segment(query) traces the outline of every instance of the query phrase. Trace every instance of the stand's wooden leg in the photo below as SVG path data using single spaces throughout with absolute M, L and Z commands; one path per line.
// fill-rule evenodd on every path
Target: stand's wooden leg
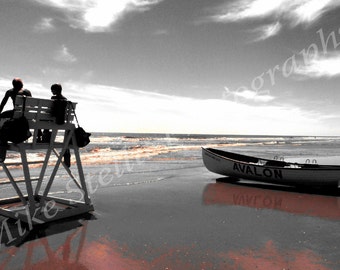
M 84 200 L 86 204 L 90 204 L 91 203 L 90 200 L 87 189 L 84 173 L 83 171 L 78 147 L 74 147 L 74 152 L 76 159 L 77 166 L 78 168 L 79 178 L 81 183 L 82 189 L 84 193 Z
M 43 165 L 40 173 L 38 182 L 36 186 L 35 193 L 35 195 L 37 195 L 39 194 L 43 179 L 46 171 L 51 154 L 53 147 L 53 143 L 55 140 L 57 132 L 57 130 L 52 130 L 52 132 L 50 144 L 47 150 Z
M 25 180 L 26 187 L 29 205 L 29 208 L 31 216 L 33 216 L 35 212 L 36 207 L 35 202 L 32 185 L 27 158 L 26 152 L 24 148 L 19 147 L 21 156 L 23 169 Z
M 27 202 L 18 186 L 15 181 L 15 180 L 10 172 L 7 167 L 5 163 L 1 163 L 2 167 L 10 181 L 13 187 L 17 193 L 20 199 L 24 206 L 25 204 L 26 206 Z

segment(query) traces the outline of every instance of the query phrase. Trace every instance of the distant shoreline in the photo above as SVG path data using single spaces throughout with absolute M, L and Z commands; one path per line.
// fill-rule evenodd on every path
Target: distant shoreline
M 125 137 L 138 138 L 145 137 L 162 138 L 166 137 L 173 138 L 221 138 L 225 137 L 232 138 L 280 138 L 282 137 L 287 138 L 339 138 L 340 136 L 336 136 L 316 135 L 246 135 L 238 134 L 240 135 L 232 134 L 197 134 L 163 133 L 141 133 L 121 132 L 91 132 L 93 136 L 115 136 L 120 137 L 124 136 Z

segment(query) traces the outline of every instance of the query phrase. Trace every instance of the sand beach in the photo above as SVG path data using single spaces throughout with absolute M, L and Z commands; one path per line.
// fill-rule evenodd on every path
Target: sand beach
M 201 146 L 213 146 L 250 154 L 259 153 L 264 156 L 283 155 L 288 159 L 318 158 L 318 162 L 337 163 L 340 157 L 337 152 L 338 138 L 245 138 L 207 137 L 203 138 L 166 136 L 156 137 L 101 136 L 93 136 L 93 142 L 81 151 L 87 185 L 95 209 L 92 213 L 50 223 L 30 229 L 19 228 L 18 223 L 2 220 L 2 228 L 0 256 L 0 269 L 191 269 L 272 270 L 281 269 L 300 270 L 304 269 L 335 270 L 340 268 L 340 194 L 339 190 L 326 191 L 316 190 L 299 190 L 292 188 L 257 184 L 249 182 L 231 183 L 226 178 L 210 172 L 202 165 Z M 60 169 L 55 190 L 65 190 L 64 173 Z M 4 188 L 5 193 L 11 192 Z

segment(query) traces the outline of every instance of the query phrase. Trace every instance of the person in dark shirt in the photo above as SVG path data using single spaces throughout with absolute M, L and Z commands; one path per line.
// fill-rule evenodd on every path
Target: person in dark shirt
M 55 102 L 54 106 L 53 113 L 56 117 L 56 123 L 59 124 L 63 124 L 65 120 L 65 114 L 66 104 L 67 98 L 62 95 L 62 88 L 61 84 L 53 84 L 51 87 L 51 91 L 53 95 L 51 98 Z M 70 160 L 71 157 L 69 149 L 66 149 L 63 157 L 64 159 L 64 163 L 68 168 L 71 165 Z M 49 130 L 45 129 L 43 132 L 42 137 L 42 142 L 46 142 L 45 141 L 49 142 L 51 134 Z
M 51 91 L 53 95 L 51 99 L 55 101 L 54 107 L 52 113 L 56 118 L 56 123 L 59 124 L 63 124 L 65 119 L 64 118 L 67 98 L 62 95 L 62 86 L 59 84 L 53 84 L 51 87 Z M 38 136 L 37 141 L 38 143 L 43 142 L 49 142 L 50 140 L 51 133 L 49 129 L 45 129 L 42 133 L 40 129 L 38 132 Z
M 54 84 L 51 86 L 51 90 L 53 94 L 54 95 L 50 98 L 55 101 L 54 102 L 53 114 L 56 118 L 56 123 L 59 124 L 64 124 L 65 120 L 65 114 L 67 103 L 67 98 L 62 95 L 62 86 L 59 84 Z
M 58 103 L 58 106 L 61 110 L 62 114 L 60 114 L 61 113 L 57 111 L 57 122 L 58 120 L 58 114 L 60 115 L 61 121 L 60 122 L 64 123 L 65 108 L 66 103 L 64 102 L 62 102 L 67 100 L 67 98 L 62 95 L 62 88 L 61 84 L 54 84 L 51 86 L 51 90 L 53 95 L 51 98 L 52 99 L 58 102 L 58 101 L 62 101 L 59 105 Z M 70 157 L 71 159 L 70 151 L 71 150 L 67 149 L 66 150 L 63 157 L 64 158 L 64 162 L 67 167 L 70 167 Z

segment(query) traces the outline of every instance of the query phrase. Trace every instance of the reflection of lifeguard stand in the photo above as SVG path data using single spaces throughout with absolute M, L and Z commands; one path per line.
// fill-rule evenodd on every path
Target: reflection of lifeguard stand
M 56 124 L 56 118 L 50 114 L 54 103 L 52 100 L 16 96 L 14 119 L 15 118 L 21 117 L 23 112 L 29 123 L 30 130 L 33 135 L 30 139 L 25 142 L 16 144 L 9 142 L 7 152 L 13 151 L 19 153 L 19 157 L 20 161 L 10 162 L 6 161 L 0 164 L 8 179 L 3 183 L 8 185 L 14 189 L 16 196 L 8 198 L 2 198 L 0 201 L 0 214 L 7 217 L 15 219 L 34 225 L 85 213 L 94 210 L 87 190 L 78 147 L 76 143 L 75 132 L 75 125 L 72 123 L 74 116 L 75 103 L 68 102 L 65 111 L 65 122 L 62 124 Z M 76 161 L 77 177 L 73 174 L 71 170 L 63 161 L 63 155 L 67 149 L 73 150 Z M 49 140 L 43 143 L 37 142 L 37 137 L 39 130 L 47 129 L 51 131 L 51 135 Z M 58 170 L 61 164 L 62 164 L 67 173 L 68 182 L 64 180 L 60 183 L 56 183 L 56 178 Z M 76 191 L 77 195 L 72 197 L 70 190 Z M 52 185 L 54 189 L 53 194 L 57 194 L 57 196 L 51 196 L 51 189 Z M 34 160 L 35 156 L 43 157 L 43 160 Z M 21 175 L 17 172 L 21 168 Z M 56 187 L 59 192 L 55 192 Z M 34 172 L 37 176 L 33 177 Z
M 88 220 L 87 218 L 83 219 L 72 219 L 62 222 L 62 224 L 57 222 L 52 225 L 37 228 L 30 231 L 35 241 L 24 241 L 25 245 L 19 247 L 12 245 L 6 248 L 5 252 L 2 250 L 0 265 L 0 269 L 74 269 L 78 270 L 83 269 L 87 269 L 82 261 L 82 253 L 85 252 Z M 53 241 L 51 236 L 57 234 L 58 234 L 58 241 Z M 15 228 L 13 228 L 15 233 Z

